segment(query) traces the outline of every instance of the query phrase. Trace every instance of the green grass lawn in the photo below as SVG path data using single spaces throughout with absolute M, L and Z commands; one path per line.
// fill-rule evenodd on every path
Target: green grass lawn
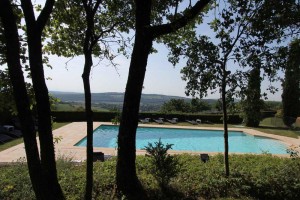
M 16 145 L 21 143 L 23 142 L 23 138 L 19 138 L 15 139 L 11 141 L 7 142 L 3 144 L 0 144 L 0 151 L 2 151 Z M 70 123 L 67 122 L 64 122 L 60 123 L 57 122 L 53 124 L 53 130 L 57 129 Z

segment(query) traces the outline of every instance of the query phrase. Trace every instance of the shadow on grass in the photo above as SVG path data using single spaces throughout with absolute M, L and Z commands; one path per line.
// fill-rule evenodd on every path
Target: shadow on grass
M 187 198 L 183 193 L 172 187 L 168 186 L 169 187 L 164 187 L 164 189 L 152 190 L 148 190 L 149 194 L 149 199 L 154 200 L 188 200 L 192 200 L 195 198 Z

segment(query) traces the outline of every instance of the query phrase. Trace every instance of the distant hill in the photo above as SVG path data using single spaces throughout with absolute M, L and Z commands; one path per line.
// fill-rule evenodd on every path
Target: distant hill
M 92 93 L 92 103 L 94 104 L 98 104 L 102 103 L 107 104 L 122 104 L 123 102 L 124 97 L 124 93 L 110 92 L 106 92 L 108 93 Z M 141 104 L 153 105 L 153 104 L 157 105 L 161 105 L 165 102 L 169 101 L 171 99 L 183 99 L 187 101 L 191 101 L 191 98 L 188 98 L 176 96 L 163 95 L 155 94 L 142 94 L 141 100 Z M 83 103 L 84 101 L 84 94 L 82 93 L 66 92 L 50 91 L 50 95 L 51 94 L 57 98 L 64 102 L 72 102 Z M 205 99 L 208 103 L 213 103 L 217 101 L 214 99 Z

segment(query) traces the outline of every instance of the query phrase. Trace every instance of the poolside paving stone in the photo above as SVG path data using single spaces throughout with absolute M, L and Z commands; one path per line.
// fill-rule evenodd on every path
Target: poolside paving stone
M 55 145 L 56 157 L 66 157 L 71 159 L 74 161 L 82 161 L 86 160 L 86 148 L 82 147 L 74 146 L 79 141 L 86 136 L 86 122 L 74 122 L 53 131 L 53 137 L 61 137 L 62 139 Z M 22 143 L 5 150 L 0 152 L 0 163 L 4 163 L 15 162 L 22 158 L 26 157 L 25 153 L 24 144 Z M 270 134 L 265 133 L 251 129 L 245 128 L 229 128 L 229 130 L 234 131 L 242 131 L 249 134 L 258 136 L 262 136 L 271 138 L 279 140 L 283 142 L 289 146 L 291 145 L 300 146 L 300 138 L 297 139 L 293 138 Z M 220 130 L 224 130 L 221 128 L 209 127 L 181 126 L 167 125 L 163 125 L 139 124 L 139 126 L 148 127 L 161 127 L 191 129 L 199 129 Z M 117 156 L 117 150 L 113 148 L 104 148 L 94 147 L 94 152 L 102 152 L 106 155 Z M 205 152 L 179 151 L 170 150 L 169 153 L 173 154 L 182 153 L 189 153 L 193 154 L 208 153 Z M 107 122 L 94 122 L 93 126 L 95 130 L 100 124 L 111 125 L 111 123 Z M 142 150 L 136 150 L 136 155 L 144 155 L 146 151 Z M 209 152 L 209 154 L 215 154 L 218 152 Z

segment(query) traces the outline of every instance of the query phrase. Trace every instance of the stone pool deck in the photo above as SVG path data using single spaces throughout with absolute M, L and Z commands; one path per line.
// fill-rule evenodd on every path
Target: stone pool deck
M 74 161 L 82 161 L 86 160 L 86 151 L 85 147 L 81 147 L 73 146 L 79 141 L 86 136 L 86 122 L 74 122 L 53 131 L 54 137 L 61 137 L 62 139 L 55 146 L 56 153 L 56 157 L 66 157 L 71 159 Z M 20 144 L 0 152 L 0 163 L 16 162 L 18 159 L 26 157 L 25 153 L 24 144 L 22 143 Z M 239 127 L 240 128 L 229 128 L 229 130 L 238 131 L 242 131 L 249 134 L 257 136 L 262 136 L 271 138 L 276 139 L 281 141 L 289 146 L 291 145 L 300 146 L 300 138 L 297 139 L 293 138 L 275 135 L 265 133 L 251 129 Z M 221 128 L 204 127 L 190 126 L 162 125 L 143 124 L 139 124 L 139 126 L 144 127 L 160 127 L 190 129 L 199 129 L 220 130 L 224 130 Z M 96 152 L 102 151 L 105 155 L 117 156 L 117 150 L 113 148 L 101 148 L 95 147 L 94 150 Z M 188 153 L 195 154 L 206 153 L 208 152 L 177 151 L 171 150 L 168 152 L 172 154 L 183 153 Z M 111 125 L 111 123 L 101 122 L 94 122 L 94 129 L 103 124 L 107 125 Z M 138 155 L 142 155 L 146 154 L 144 150 L 137 150 L 136 153 Z M 217 152 L 213 153 L 209 152 L 209 154 L 216 154 Z

